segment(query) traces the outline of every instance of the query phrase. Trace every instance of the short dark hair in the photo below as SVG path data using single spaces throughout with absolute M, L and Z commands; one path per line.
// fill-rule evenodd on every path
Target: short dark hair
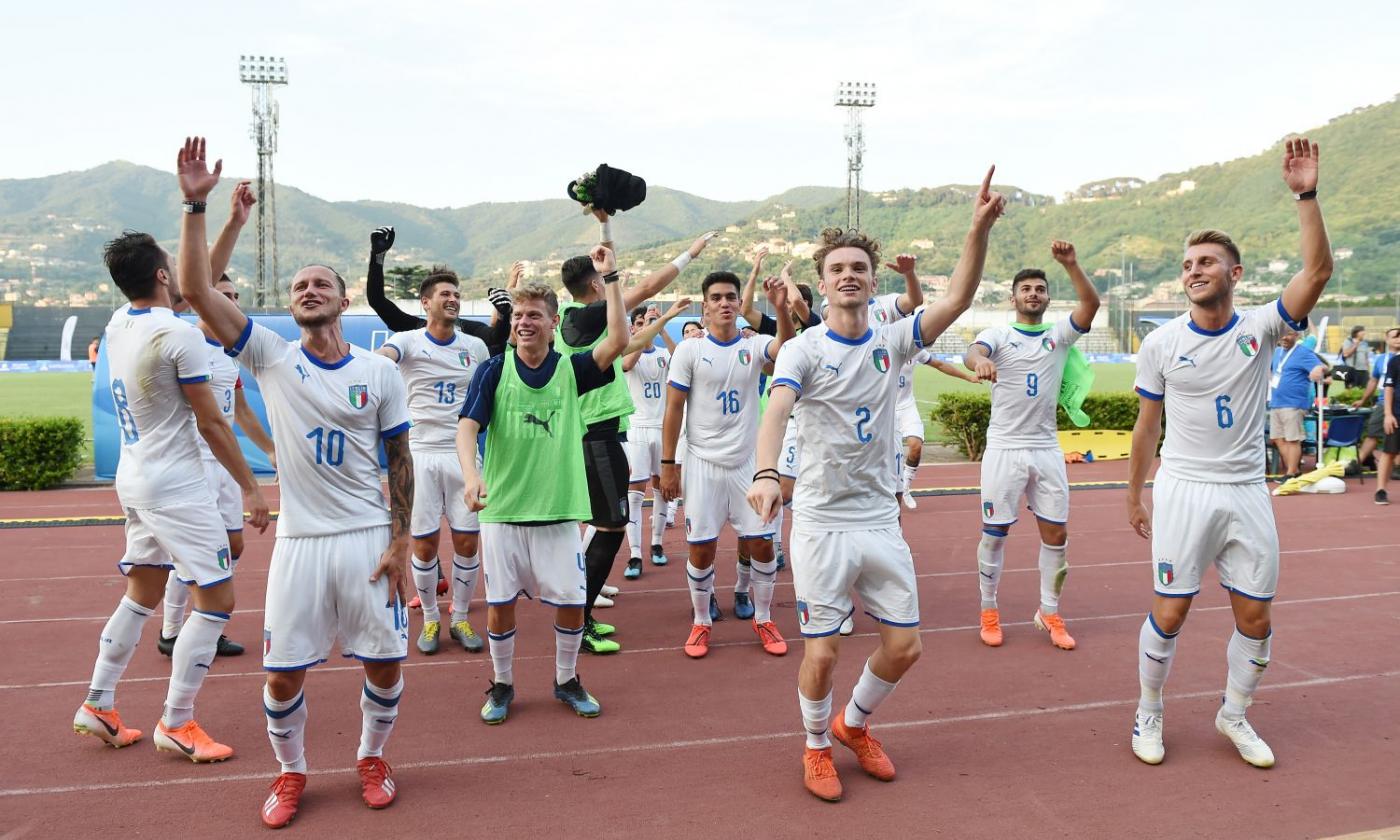
M 1385 334 L 1388 338 L 1393 334 L 1400 333 L 1400 326 L 1396 326 L 1388 329 Z
M 420 284 L 419 293 L 420 299 L 428 297 L 435 286 L 440 283 L 448 283 L 455 287 L 460 287 L 459 279 L 455 272 L 445 265 L 433 265 L 429 270 L 428 274 Z
M 1033 279 L 1037 279 L 1046 282 L 1048 289 L 1048 282 L 1046 274 L 1043 270 L 1036 268 L 1026 268 L 1017 272 L 1013 279 L 1012 286 L 1012 293 L 1014 294 L 1020 282 L 1024 280 Z
M 647 306 L 644 304 L 637 307 L 629 313 L 629 323 L 634 322 L 639 318 L 644 317 L 647 311 Z
M 707 275 L 702 282 L 701 287 L 702 298 L 707 298 L 709 289 L 713 286 L 720 284 L 732 284 L 738 293 L 742 288 L 742 284 L 738 277 L 733 272 L 725 271 L 715 271 Z
M 596 273 L 591 257 L 585 255 L 570 258 L 561 265 L 561 279 L 567 291 L 576 298 L 586 293 L 593 277 Z
M 156 286 L 156 273 L 160 270 L 169 271 L 169 263 L 167 255 L 150 234 L 125 229 L 122 235 L 106 243 L 103 253 L 103 258 L 111 278 L 130 301 L 152 297 Z
M 814 296 L 811 288 L 808 284 L 800 283 L 795 286 L 810 310 L 814 304 Z
M 1354 338 L 1367 329 L 1364 325 L 1358 325 L 1351 328 L 1350 337 Z
M 234 281 L 225 273 L 221 273 L 220 277 L 215 281 L 215 286 L 219 283 L 226 282 L 234 285 Z
M 691 320 L 683 323 L 681 327 L 681 334 L 683 335 L 686 329 L 693 326 L 703 331 L 703 326 L 699 320 Z

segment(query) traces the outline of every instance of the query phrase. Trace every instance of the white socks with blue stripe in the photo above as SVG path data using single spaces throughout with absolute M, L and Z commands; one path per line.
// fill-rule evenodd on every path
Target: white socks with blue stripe
M 1245 717 L 1245 711 L 1260 683 L 1270 660 L 1271 650 L 1271 633 L 1262 639 L 1255 639 L 1241 633 L 1236 628 L 1227 647 L 1228 674 L 1223 711 L 1224 717 L 1239 718 Z
M 376 686 L 367 680 L 363 684 L 360 704 L 362 711 L 362 736 L 357 758 L 381 757 L 386 743 L 392 730 L 398 714 L 398 707 L 404 684 L 401 674 L 395 685 L 388 688 Z
M 185 611 L 190 598 L 189 587 L 179 581 L 176 573 L 172 570 L 168 575 L 164 598 L 163 611 L 163 620 L 161 634 L 164 638 L 172 638 L 177 636 L 184 622 Z
M 1139 713 L 1159 715 L 1163 712 L 1162 690 L 1169 674 L 1177 642 L 1177 633 L 1167 634 L 1159 630 L 1150 612 L 1140 629 L 1139 648 L 1139 660 L 1140 692 Z
M 291 699 L 284 701 L 274 700 L 265 684 L 263 695 L 268 734 L 275 756 L 281 765 L 281 772 L 306 774 L 307 770 L 304 751 L 305 730 L 308 714 L 304 694 L 301 690 Z
M 410 558 L 413 582 L 420 602 L 424 622 L 441 620 L 440 609 L 437 600 L 437 587 L 439 562 L 435 556 L 425 561 L 414 556 Z
M 759 624 L 771 622 L 771 606 L 776 580 L 777 565 L 775 560 L 763 561 L 751 560 L 752 580 L 751 586 L 754 610 L 754 621 Z
M 996 597 L 1004 562 L 1004 549 L 1007 535 L 984 528 L 977 552 L 979 571 L 979 583 L 981 598 L 981 609 L 997 609 Z
M 844 713 L 845 722 L 848 727 L 859 729 L 865 726 L 868 719 L 896 688 L 897 684 L 885 681 L 874 674 L 867 659 L 861 676 L 853 690 L 850 702 L 846 705 Z
M 830 747 L 829 724 L 832 705 L 832 691 L 820 700 L 809 700 L 799 689 L 799 700 L 806 736 L 806 746 L 811 749 L 822 749 Z
M 686 567 L 687 581 L 694 611 L 694 624 L 708 626 L 712 624 L 709 607 L 714 581 L 714 566 L 701 570 L 688 561 Z
M 1069 568 L 1066 560 L 1067 543 L 1057 546 L 1049 545 L 1042 542 L 1039 553 L 1038 562 L 1040 577 L 1040 585 L 1041 613 L 1047 615 L 1057 613 L 1060 595 Z
M 143 625 L 154 611 L 124 596 L 100 634 L 98 655 L 94 667 L 87 703 L 97 708 L 109 708 L 114 705 L 115 691 L 117 684 L 129 663 L 139 642 Z
M 513 661 L 516 631 L 513 627 L 510 631 L 500 634 L 488 631 L 489 651 L 493 666 L 493 682 L 508 685 L 513 685 Z
M 576 677 L 576 665 L 582 642 L 583 628 L 571 629 L 563 628 L 555 623 L 556 659 L 556 672 L 555 679 L 556 685 L 563 685 Z
M 451 621 L 467 620 L 470 603 L 475 594 L 480 573 L 480 549 L 470 557 L 454 554 L 450 586 L 451 596 Z
M 194 699 L 216 657 L 218 640 L 229 619 L 229 615 L 195 609 L 177 637 L 172 654 L 172 670 L 163 719 L 166 728 L 175 728 L 192 719 Z
M 644 495 L 642 490 L 629 490 L 627 495 L 628 501 L 628 522 L 625 529 L 629 550 L 629 558 L 641 559 L 642 553 L 641 539 Z

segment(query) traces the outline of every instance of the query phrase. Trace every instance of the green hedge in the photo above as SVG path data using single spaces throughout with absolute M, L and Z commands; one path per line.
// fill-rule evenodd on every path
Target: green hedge
M 51 487 L 69 478 L 81 464 L 84 451 L 84 426 L 80 419 L 65 417 L 42 418 L 0 418 L 0 490 L 39 490 Z
M 979 460 L 986 445 L 986 434 L 991 412 L 990 396 L 986 394 L 970 393 L 943 393 L 939 398 L 930 416 L 933 421 L 941 425 L 954 440 L 960 451 L 971 460 Z M 1138 394 L 1130 392 L 1089 394 L 1084 400 L 1083 409 L 1092 419 L 1089 429 L 1131 431 L 1136 421 L 1139 404 Z M 1062 430 L 1071 430 L 1076 428 L 1069 420 L 1062 408 L 1057 408 L 1057 427 Z

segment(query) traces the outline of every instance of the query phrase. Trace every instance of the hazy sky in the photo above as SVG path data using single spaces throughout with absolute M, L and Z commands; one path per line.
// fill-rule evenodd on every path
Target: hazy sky
M 240 52 L 282 55 L 288 59 L 292 84 L 282 90 L 278 180 L 330 199 L 382 198 L 435 207 L 560 196 L 568 179 L 602 161 L 635 171 L 651 182 L 718 199 L 760 198 L 800 184 L 845 184 L 844 114 L 831 104 L 838 80 L 874 81 L 879 85 L 879 104 L 867 114 L 866 187 L 877 189 L 976 181 L 989 161 L 998 163 L 998 181 L 1056 195 L 1089 180 L 1122 175 L 1150 178 L 1198 164 L 1255 154 L 1286 134 L 1400 93 L 1400 17 L 1390 3 L 1340 2 L 954 2 L 561 2 L 380 2 L 102 3 L 6 4 L 1 62 L 6 83 L 0 147 L 0 178 L 33 177 L 124 159 L 169 170 L 185 133 L 205 133 L 230 174 L 254 174 L 249 95 L 236 76 Z

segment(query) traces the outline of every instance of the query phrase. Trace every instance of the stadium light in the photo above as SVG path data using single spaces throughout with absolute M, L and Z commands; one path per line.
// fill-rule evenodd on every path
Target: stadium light
M 862 121 L 862 109 L 874 107 L 876 98 L 876 83 L 847 81 L 839 83 L 833 102 L 837 107 L 846 109 L 848 118 L 844 136 L 847 148 L 848 172 L 847 203 L 848 210 L 847 228 L 860 229 L 860 194 L 865 146 Z
M 839 107 L 874 107 L 876 98 L 876 84 L 865 82 L 841 82 L 835 95 L 835 105 Z
M 280 57 L 241 55 L 239 61 L 239 72 L 241 82 L 259 84 L 288 84 L 288 73 L 285 59 Z

